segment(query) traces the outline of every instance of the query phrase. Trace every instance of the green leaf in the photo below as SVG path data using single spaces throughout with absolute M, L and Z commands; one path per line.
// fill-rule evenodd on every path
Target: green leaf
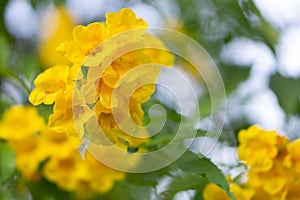
M 127 176 L 127 180 L 128 180 L 130 184 L 134 185 L 145 186 L 154 187 L 158 184 L 158 180 L 160 176 L 155 175 L 157 174 L 147 173 L 142 173 L 140 174 L 128 174 Z
M 11 97 L 3 92 L 4 93 L 0 93 L 0 118 L 1 120 L 1 116 L 4 111 L 9 107 L 14 104 L 16 104 L 16 103 L 12 97 Z M 0 84 L 0 89 L 1 87 L 1 82 Z
M 8 0 L 1 0 L 0 7 L 0 14 L 1 12 L 0 19 L 0 29 L 2 34 L 8 37 L 11 37 L 7 31 L 6 26 L 4 20 L 4 15 L 7 4 L 10 1 Z
M 47 200 L 60 199 L 69 200 L 74 199 L 74 194 L 69 192 L 64 191 L 59 189 L 55 184 L 51 183 L 45 179 L 40 179 L 42 180 L 32 182 L 28 182 L 27 185 L 29 189 L 32 196 L 32 200 Z
M 48 121 L 49 115 L 51 115 L 53 112 L 53 105 L 48 105 L 42 104 L 38 106 L 37 107 L 38 111 L 41 116 L 43 116 L 46 121 Z
M 227 65 L 222 64 L 220 68 L 221 73 L 225 86 L 226 93 L 229 94 L 235 90 L 241 82 L 245 81 L 248 78 L 250 71 L 251 68 L 249 67 L 229 66 L 225 66 Z
M 7 199 L 11 199 L 11 196 L 9 192 L 8 191 L 0 190 L 0 199 L 6 200 Z
M 150 123 L 151 120 L 149 114 L 150 107 L 154 105 L 158 104 L 163 106 L 167 114 L 167 115 L 168 120 L 175 122 L 180 122 L 182 118 L 182 116 L 176 112 L 177 111 L 173 109 L 168 107 L 168 106 L 154 98 L 154 94 L 148 101 L 142 104 L 142 107 L 145 113 L 144 120 L 143 118 L 143 123 L 146 124 Z
M 161 133 L 157 134 L 153 137 L 151 139 L 149 142 L 143 144 L 144 147 L 149 148 L 156 146 L 162 146 L 166 145 L 173 140 L 173 139 L 177 133 L 178 132 L 169 132 L 165 133 Z M 191 135 L 187 134 L 180 137 L 178 137 L 176 141 L 183 141 L 186 139 L 187 139 L 204 136 L 207 134 L 207 131 L 203 130 L 197 130 L 197 132 L 195 135 Z
M 0 182 L 6 181 L 7 180 L 13 176 L 15 172 L 15 155 L 13 151 L 6 143 L 2 142 L 0 142 Z
M 173 199 L 174 196 L 179 192 L 188 190 L 193 189 L 198 190 L 196 191 L 203 190 L 208 182 L 204 177 L 190 173 L 179 173 L 181 174 L 172 177 L 172 180 L 168 186 L 166 191 L 161 194 L 161 195 L 163 198 L 164 199 Z
M 8 43 L 6 39 L 3 34 L 0 34 L 0 68 L 5 67 L 7 67 L 8 63 L 9 55 L 10 55 L 10 51 Z
M 26 82 L 20 74 L 16 73 L 9 68 L 0 67 L 0 81 L 2 77 L 9 78 L 17 82 L 19 85 L 20 86 L 24 89 L 24 91 L 28 94 L 30 93 L 30 89 L 27 84 Z
M 130 185 L 139 186 L 143 186 L 156 187 L 160 179 L 164 176 L 166 176 L 170 174 L 170 170 L 171 172 L 174 168 L 175 167 L 171 165 L 155 171 L 144 173 L 128 173 L 126 177 L 126 183 Z
M 200 97 L 198 102 L 199 102 L 198 104 L 199 108 L 200 116 L 203 118 L 211 114 L 212 112 L 212 107 L 211 103 L 212 105 L 211 96 L 208 94 L 206 94 L 201 97 Z
M 278 101 L 280 105 L 286 113 L 287 114 L 293 114 L 291 115 L 298 114 L 299 116 L 300 112 L 300 79 L 288 78 L 283 77 L 279 74 L 274 74 L 270 79 L 269 87 L 270 85 L 270 87 L 276 95 L 278 99 Z
M 229 197 L 235 200 L 234 196 L 230 191 L 228 183 L 225 177 L 218 167 L 212 163 L 208 158 L 202 157 L 201 158 L 197 155 L 189 151 L 186 151 L 183 156 L 176 161 L 176 163 L 180 169 L 186 172 L 190 172 L 194 173 L 203 177 L 208 181 L 213 183 L 217 185 L 224 190 L 225 190 Z
M 278 44 L 279 37 L 279 33 L 269 22 L 265 20 L 261 13 L 253 1 L 254 0 L 240 0 L 239 3 L 244 16 L 246 17 L 247 21 L 252 28 L 255 33 L 254 35 L 251 30 L 250 34 L 251 33 L 255 37 L 249 36 L 249 37 L 253 39 L 263 41 L 272 51 L 275 55 L 275 49 L 277 42 Z
M 34 79 L 39 71 L 39 67 L 37 58 L 32 55 L 29 55 L 23 58 L 22 63 L 23 70 L 22 70 L 24 75 L 27 79 L 28 80 L 32 83 L 33 83 Z
M 57 6 L 64 5 L 66 3 L 65 0 L 47 0 L 43 1 L 35 0 L 30 0 L 31 5 L 35 10 L 39 5 L 44 4 L 53 4 L 53 3 Z
M 135 186 L 123 181 L 124 182 L 116 182 L 114 185 L 113 189 L 107 193 L 103 194 L 100 199 L 107 200 L 123 199 L 134 200 L 146 199 L 150 199 L 154 189 L 151 187 L 139 186 Z

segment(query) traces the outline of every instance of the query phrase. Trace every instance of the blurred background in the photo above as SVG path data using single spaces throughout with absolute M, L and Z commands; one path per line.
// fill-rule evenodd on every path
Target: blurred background
M 43 70 L 58 63 L 67 63 L 68 61 L 54 51 L 56 47 L 61 41 L 70 40 L 72 27 L 78 24 L 87 24 L 94 21 L 104 21 L 106 12 L 114 12 L 124 7 L 129 7 L 140 17 L 147 21 L 150 27 L 160 27 L 174 29 L 187 35 L 199 42 L 210 55 L 218 67 L 223 79 L 227 95 L 226 108 L 227 114 L 223 133 L 219 143 L 210 155 L 214 161 L 220 165 L 231 164 L 235 162 L 235 148 L 237 144 L 236 136 L 239 130 L 247 127 L 251 124 L 256 124 L 266 129 L 276 129 L 281 134 L 285 134 L 292 140 L 300 136 L 300 36 L 300 0 L 272 0 L 184 0 L 144 0 L 140 1 L 128 0 L 88 0 L 84 1 L 76 0 L 47 0 L 43 1 L 31 0 L 2 0 L 0 6 L 1 11 L 0 22 L 0 109 L 1 113 L 11 105 L 28 103 L 28 92 L 33 88 L 33 81 L 37 74 Z M 207 106 L 205 99 L 210 96 L 206 95 L 200 95 L 199 106 L 205 110 Z M 186 96 L 188 101 L 188 94 L 181 94 Z

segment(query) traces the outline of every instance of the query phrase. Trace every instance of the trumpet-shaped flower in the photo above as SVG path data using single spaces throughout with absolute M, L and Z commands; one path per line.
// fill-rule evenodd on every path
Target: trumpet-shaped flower
M 287 148 L 289 154 L 288 155 L 284 161 L 285 166 L 296 169 L 297 172 L 300 176 L 300 154 L 299 150 L 300 146 L 300 139 L 297 139 L 289 144 Z
M 140 18 L 136 18 L 136 16 L 134 12 L 127 8 L 124 8 L 118 12 L 114 13 L 114 12 L 106 14 L 106 20 L 107 28 L 109 35 L 113 35 L 124 32 L 125 31 L 132 30 L 136 29 L 147 28 L 148 24 L 142 19 Z
M 34 105 L 38 105 L 42 103 L 47 104 L 53 104 L 58 94 L 66 90 L 69 72 L 69 66 L 65 65 L 57 65 L 53 67 L 48 69 L 42 73 L 35 79 L 34 83 L 36 87 L 34 88 L 29 97 L 29 101 Z
M 104 165 L 92 156 L 91 154 L 87 153 L 86 156 L 86 162 L 90 172 L 92 172 L 90 177 L 90 184 L 93 189 L 98 192 L 103 193 L 109 191 L 112 187 L 115 181 L 124 179 L 125 175 L 124 173 L 115 170 L 108 167 Z
M 0 138 L 8 140 L 20 140 L 34 135 L 41 131 L 45 126 L 45 123 L 42 117 L 40 116 L 35 108 L 27 106 L 14 106 L 10 108 L 3 114 L 2 119 L 0 123 Z
M 79 26 L 74 27 L 72 34 L 73 36 L 73 40 L 69 42 L 61 43 L 57 48 L 57 50 L 74 64 L 78 64 L 81 65 L 85 59 L 91 52 L 94 48 L 95 48 L 103 41 L 107 38 L 107 32 L 104 24 L 97 22 L 93 22 L 95 23 L 92 23 L 87 26 L 77 25 Z
M 276 156 L 278 152 L 276 145 L 277 143 L 277 135 L 276 131 L 269 131 L 263 130 L 256 126 L 252 126 L 246 130 L 241 130 L 238 136 L 240 144 L 238 148 L 238 154 L 240 159 L 246 161 L 246 163 L 252 167 L 252 169 L 260 171 L 267 171 L 271 169 L 273 165 L 273 160 Z
M 38 171 L 39 164 L 43 161 L 48 157 L 47 151 L 42 144 L 40 138 L 37 137 L 33 135 L 23 139 L 21 140 L 13 140 L 9 142 L 10 145 L 15 152 L 16 154 L 16 165 L 17 169 L 21 172 L 23 176 L 29 179 L 31 179 L 35 178 L 36 174 Z
M 43 171 L 44 176 L 49 180 L 55 182 L 60 187 L 67 190 L 76 190 L 80 183 L 80 181 L 88 181 L 90 177 L 90 173 L 88 169 L 88 167 L 82 159 L 79 154 L 75 149 L 69 156 L 65 158 L 53 157 L 46 163 L 44 168 Z
M 229 200 L 232 198 L 228 197 L 228 196 L 224 190 L 223 190 L 218 186 L 214 184 L 210 183 L 204 188 L 203 195 L 204 200 Z M 240 185 L 236 184 L 231 184 L 230 187 L 230 191 L 233 193 L 237 200 L 251 200 L 254 194 L 254 192 L 251 188 L 247 187 L 241 187 Z

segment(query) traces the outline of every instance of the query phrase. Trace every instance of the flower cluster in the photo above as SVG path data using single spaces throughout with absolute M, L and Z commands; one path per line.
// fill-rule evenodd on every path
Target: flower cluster
M 124 149 L 138 146 L 147 139 L 148 134 L 142 129 L 125 130 L 119 127 L 118 123 L 125 126 L 130 124 L 130 120 L 138 127 L 142 127 L 144 114 L 142 104 L 148 100 L 155 90 L 155 85 L 160 69 L 150 64 L 157 63 L 166 66 L 173 65 L 174 57 L 167 50 L 162 41 L 146 32 L 147 23 L 136 16 L 130 9 L 125 8 L 116 13 L 107 13 L 105 23 L 95 22 L 85 26 L 79 25 L 74 27 L 71 40 L 62 43 L 56 48 L 68 61 L 49 68 L 37 76 L 34 82 L 35 87 L 30 94 L 29 101 L 36 106 L 41 104 L 53 105 L 53 113 L 46 117 L 47 123 L 38 113 L 37 108 L 30 106 L 13 106 L 5 112 L 0 123 L 0 138 L 6 140 L 16 154 L 16 166 L 26 180 L 35 180 L 43 177 L 52 182 L 56 183 L 60 188 L 71 191 L 84 192 L 89 191 L 89 194 L 106 192 L 112 188 L 114 181 L 124 179 L 124 174 L 102 164 L 88 152 L 81 150 L 87 146 L 83 141 L 91 141 L 95 143 L 104 143 L 108 140 L 111 144 L 115 144 Z M 114 109 L 118 111 L 114 117 Z M 140 64 L 145 66 L 139 69 Z
M 4 113 L 0 125 L 0 138 L 6 140 L 10 146 L 14 151 L 16 155 L 16 166 L 23 177 L 27 180 L 37 180 L 43 176 L 50 181 L 55 183 L 62 189 L 70 191 L 80 191 L 83 187 L 87 190 L 96 193 L 106 192 L 112 188 L 114 181 L 124 179 L 124 173 L 114 170 L 103 165 L 91 155 L 87 152 L 85 160 L 81 158 L 78 149 L 80 142 L 77 138 L 68 137 L 66 133 L 60 133 L 56 132 L 47 126 L 35 107 L 27 106 L 13 106 Z
M 142 108 L 142 104 L 148 100 L 155 90 L 155 83 L 159 73 L 159 68 L 148 65 L 151 63 L 159 63 L 165 66 L 171 66 L 174 60 L 173 56 L 169 53 L 164 45 L 158 38 L 146 33 L 147 23 L 141 19 L 136 17 L 130 9 L 125 8 L 116 13 L 107 13 L 105 23 L 94 22 L 86 26 L 79 25 L 73 28 L 73 40 L 61 43 L 57 49 L 63 55 L 73 64 L 69 65 L 56 65 L 48 69 L 39 75 L 34 81 L 35 87 L 31 93 L 29 99 L 33 105 L 38 105 L 43 103 L 49 105 L 54 104 L 53 113 L 49 117 L 48 125 L 57 132 L 65 132 L 72 136 L 87 137 L 93 141 L 99 140 L 99 134 L 94 134 L 95 130 L 100 127 L 106 136 L 112 143 L 124 148 L 133 147 L 137 147 L 143 142 L 147 140 L 147 134 L 144 129 L 132 130 L 120 128 L 119 124 L 123 125 L 128 127 L 128 119 L 131 119 L 137 127 L 141 126 L 144 115 Z M 114 108 L 120 111 L 116 117 L 113 113 Z M 148 66 L 135 71 L 134 69 L 141 65 Z M 125 132 L 131 131 L 129 135 Z M 117 123 L 115 117 L 118 118 Z
M 256 126 L 252 126 L 246 130 L 241 130 L 238 137 L 240 144 L 238 148 L 238 155 L 240 160 L 245 162 L 249 167 L 247 182 L 242 184 L 232 183 L 230 188 L 237 198 L 238 199 L 261 200 L 259 199 L 274 200 L 295 200 L 299 198 L 300 193 L 299 189 L 300 183 L 300 154 L 299 150 L 300 146 L 300 139 L 291 142 L 284 136 L 279 136 L 276 131 L 266 131 Z M 209 184 L 205 189 L 204 194 L 204 198 L 209 200 L 220 199 L 220 194 L 217 199 L 216 193 L 221 194 L 222 199 L 229 199 L 226 194 L 226 193 L 213 184 Z

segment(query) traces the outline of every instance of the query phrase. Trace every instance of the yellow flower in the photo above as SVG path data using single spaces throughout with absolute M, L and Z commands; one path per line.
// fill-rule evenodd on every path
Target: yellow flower
M 232 199 L 226 194 L 226 192 L 216 185 L 211 183 L 208 183 L 203 192 L 203 196 L 204 200 L 228 200 Z M 240 185 L 236 184 L 231 184 L 230 187 L 230 191 L 233 193 L 237 200 L 251 200 L 254 194 L 254 192 L 251 188 L 241 187 Z
M 277 143 L 277 135 L 276 131 L 269 131 L 263 130 L 256 126 L 252 126 L 246 130 L 240 131 L 238 137 L 240 144 L 238 148 L 238 154 L 240 159 L 246 161 L 247 164 L 251 166 L 251 169 L 259 171 L 267 171 L 271 169 L 273 165 L 273 160 L 276 156 L 278 152 L 276 145 Z
M 143 132 L 137 132 L 135 135 L 137 136 L 131 136 L 121 130 L 116 123 L 112 115 L 103 113 L 99 116 L 99 123 L 101 128 L 106 135 L 111 141 L 112 142 L 116 144 L 120 147 L 125 149 L 129 146 L 130 147 L 137 147 L 144 142 L 148 141 L 149 139 L 144 137 L 148 136 L 147 135 L 147 133 Z M 128 144 L 125 143 L 127 142 Z
M 300 189 L 299 191 L 300 185 L 300 179 L 299 176 L 295 184 L 291 186 L 290 186 L 289 190 L 286 195 L 286 198 L 284 199 L 289 200 L 299 200 L 300 194 Z
M 254 194 L 254 190 L 252 188 L 246 187 L 241 187 L 240 185 L 236 184 L 231 184 L 230 187 L 231 192 L 233 193 L 237 200 L 251 200 Z
M 1 130 L 6 131 L 1 133 L 14 151 L 16 155 L 16 166 L 26 180 L 34 180 L 38 178 L 42 175 L 50 181 L 55 183 L 62 189 L 75 191 L 79 194 L 85 185 L 85 191 L 90 191 L 91 196 L 96 193 L 101 193 L 106 192 L 112 188 L 115 181 L 120 180 L 124 178 L 124 173 L 112 169 L 102 164 L 88 153 L 85 159 L 81 158 L 78 148 L 80 147 L 81 143 L 79 138 L 69 137 L 66 132 L 56 132 L 51 128 L 46 126 L 43 120 L 38 114 L 36 107 L 16 106 L 8 110 L 3 116 L 1 123 Z M 63 105 L 57 104 L 57 111 L 65 113 L 64 105 L 70 105 L 69 102 Z M 81 106 L 81 100 L 77 99 L 73 104 Z M 78 113 L 73 116 L 82 115 L 86 115 L 83 113 Z M 71 124 L 72 119 L 68 119 L 69 123 Z M 59 97 L 56 101 L 60 102 Z M 20 131 L 15 134 L 14 131 Z M 18 125 L 22 126 L 19 129 Z
M 44 67 L 50 67 L 57 64 L 69 64 L 69 62 L 66 58 L 56 51 L 57 46 L 62 42 L 60 41 L 66 41 L 71 39 L 72 35 L 73 21 L 65 7 L 60 7 L 56 9 L 51 9 L 47 10 L 45 14 L 40 18 L 48 20 L 43 20 L 40 28 L 40 36 L 38 45 L 39 51 L 39 56 L 42 63 Z
M 84 124 L 93 114 L 82 98 L 77 89 L 73 87 L 73 84 L 69 84 L 67 89 L 63 93 L 59 93 L 56 98 L 56 102 L 53 109 L 53 113 L 49 117 L 48 125 L 53 129 L 58 132 L 67 132 L 70 136 L 82 137 L 84 130 Z M 74 121 L 74 120 L 76 120 L 76 125 Z
M 106 166 L 101 163 L 88 153 L 86 155 L 84 159 L 82 159 L 76 149 L 68 156 L 64 158 L 58 157 L 52 157 L 45 165 L 43 172 L 47 179 L 54 182 L 63 189 L 70 190 L 80 190 L 84 183 L 86 190 L 91 190 L 95 191 L 99 193 L 103 193 L 109 191 L 113 185 L 116 180 L 122 180 L 124 177 L 124 173 L 117 171 Z
M 286 178 L 284 177 L 276 177 L 275 173 L 272 178 L 265 182 L 264 189 L 268 194 L 273 195 L 280 194 L 278 193 L 284 194 L 286 183 Z
M 73 40 L 69 42 L 61 43 L 56 49 L 60 52 L 74 64 L 78 64 L 81 65 L 86 57 L 90 54 L 92 50 L 100 44 L 107 36 L 106 30 L 104 24 L 98 22 L 94 22 L 86 26 L 79 25 L 74 27 L 72 35 L 73 35 Z
M 48 157 L 53 157 L 64 158 L 68 157 L 71 153 L 72 152 L 80 146 L 80 141 L 79 139 L 74 137 L 70 137 L 64 132 L 56 132 L 52 129 L 48 127 L 42 132 L 42 134 L 38 137 L 40 138 L 40 142 L 43 147 L 47 151 L 46 153 Z
M 272 166 L 269 170 L 265 171 L 258 170 L 254 168 L 250 168 L 248 175 L 248 179 L 247 184 L 252 187 L 255 191 L 254 199 L 268 199 L 272 200 L 275 199 L 282 200 L 287 199 L 286 197 L 291 187 L 292 189 L 299 179 L 299 175 L 297 175 L 296 170 L 290 166 L 286 166 L 286 162 L 290 156 L 288 151 L 289 143 L 288 139 L 284 136 L 277 136 L 277 142 L 276 146 L 277 150 L 277 155 L 273 158 L 272 162 Z
M 211 183 L 208 183 L 203 192 L 203 196 L 204 200 L 230 200 L 230 199 L 226 193 L 226 192 L 216 185 Z
M 144 53 L 147 55 L 151 58 L 152 62 L 162 64 L 165 66 L 172 66 L 174 62 L 174 57 L 168 50 L 162 41 L 158 38 L 157 38 L 150 34 L 145 34 L 145 38 L 143 41 L 146 47 L 148 47 L 150 46 L 154 48 L 148 48 L 144 50 Z
M 91 177 L 90 181 L 89 181 L 92 188 L 96 191 L 102 193 L 109 191 L 112 187 L 115 181 L 120 180 L 122 180 L 125 176 L 126 175 L 122 172 L 117 171 L 108 167 L 104 165 L 94 158 L 91 154 L 87 153 L 86 155 L 85 162 L 87 163 L 89 170 L 91 173 Z
M 90 173 L 87 166 L 80 156 L 76 149 L 69 156 L 65 158 L 53 157 L 46 163 L 43 169 L 43 173 L 45 177 L 49 180 L 54 182 L 60 187 L 63 189 L 70 190 L 75 190 L 79 187 L 80 181 L 88 181 L 90 177 Z
M 16 166 L 19 171 L 27 178 L 30 179 L 35 176 L 39 166 L 39 164 L 47 158 L 47 152 L 43 145 L 41 144 L 41 140 L 37 137 L 33 135 L 23 139 L 21 140 L 13 140 L 9 142 L 10 145 L 15 152 L 16 154 Z
M 287 148 L 288 152 L 288 155 L 284 161 L 284 165 L 290 168 L 292 168 L 296 169 L 296 171 L 300 176 L 300 154 L 299 150 L 300 146 L 300 139 L 297 139 L 289 144 Z
M 21 140 L 34 135 L 41 131 L 44 127 L 45 123 L 42 117 L 38 115 L 38 114 L 37 110 L 33 107 L 21 106 L 14 106 L 10 108 L 3 114 L 2 119 L 0 123 L 0 138 L 8 140 Z
M 106 19 L 107 29 L 109 33 L 111 36 L 125 31 L 136 29 L 147 28 L 148 24 L 142 19 L 140 18 L 136 18 L 136 16 L 134 12 L 127 8 L 124 8 L 119 11 L 120 12 L 114 13 L 114 12 L 106 14 Z
M 49 68 L 39 75 L 37 77 L 34 82 L 35 88 L 31 93 L 29 97 L 29 101 L 34 105 L 38 105 L 42 103 L 47 104 L 53 104 L 55 100 L 57 95 L 65 90 L 67 86 L 68 77 L 69 73 L 69 66 L 65 65 L 56 65 L 56 66 Z

